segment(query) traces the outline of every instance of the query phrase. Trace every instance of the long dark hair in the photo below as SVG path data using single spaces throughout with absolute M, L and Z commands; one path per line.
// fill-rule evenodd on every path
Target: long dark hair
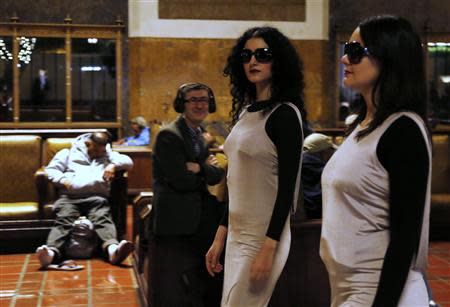
M 252 38 L 262 38 L 271 50 L 273 55 L 272 67 L 271 94 L 271 101 L 283 103 L 290 102 L 296 105 L 301 112 L 303 120 L 306 121 L 306 113 L 304 109 L 303 91 L 304 87 L 303 70 L 303 64 L 296 50 L 287 37 L 281 33 L 278 29 L 271 27 L 257 27 L 248 29 L 238 40 L 236 44 L 232 49 L 223 72 L 225 76 L 229 76 L 230 80 L 232 100 L 232 109 L 230 113 L 232 120 L 232 124 L 236 123 L 243 108 L 256 100 L 256 86 L 248 80 L 245 73 L 240 55 L 243 48 L 247 41 Z M 267 103 L 267 109 L 273 107 L 273 104 Z
M 359 24 L 361 38 L 368 50 L 379 66 L 380 71 L 379 76 L 375 83 L 372 93 L 372 100 L 375 105 L 375 112 L 374 117 L 368 127 L 358 132 L 357 138 L 360 139 L 370 133 L 383 123 L 385 119 L 395 112 L 404 111 L 412 111 L 419 115 L 427 126 L 427 107 L 424 56 L 419 36 L 407 20 L 397 16 L 382 15 L 370 17 Z M 365 118 L 367 110 L 366 102 L 360 104 L 357 117 L 349 128 L 349 132 L 353 131 L 360 122 Z

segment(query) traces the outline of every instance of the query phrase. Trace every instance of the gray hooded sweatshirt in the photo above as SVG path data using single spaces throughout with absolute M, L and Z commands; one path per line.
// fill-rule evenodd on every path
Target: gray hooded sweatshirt
M 112 151 L 111 146 L 107 144 L 106 149 L 106 153 L 102 158 L 91 159 L 88 154 L 87 148 L 85 143 L 92 134 L 89 133 L 78 136 L 73 143 L 70 149 L 63 149 L 58 152 L 51 161 L 45 170 L 51 182 L 61 187 L 60 195 L 66 195 L 71 198 L 84 198 L 92 196 L 98 196 L 109 197 L 110 183 L 103 179 L 103 175 L 106 167 L 110 164 L 114 164 L 116 170 L 129 170 L 133 167 L 133 162 L 128 156 Z M 62 182 L 64 180 L 68 180 L 71 184 L 70 189 L 66 189 Z

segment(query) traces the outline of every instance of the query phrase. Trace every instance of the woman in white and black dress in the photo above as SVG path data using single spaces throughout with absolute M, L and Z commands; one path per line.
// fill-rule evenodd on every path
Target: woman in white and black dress
M 359 24 L 344 47 L 344 55 L 340 61 L 345 65 L 344 85 L 360 93 L 364 101 L 346 139 L 326 165 L 322 177 L 323 209 L 323 221 L 320 253 L 329 273 L 332 296 L 332 306 L 426 307 L 429 302 L 425 278 L 427 259 L 430 195 L 431 162 L 431 149 L 427 118 L 426 89 L 423 52 L 419 37 L 405 19 L 393 16 L 374 16 Z
M 224 283 L 222 298 L 222 306 L 267 306 L 278 278 L 285 264 L 290 249 L 290 229 L 289 216 L 298 199 L 300 176 L 301 150 L 303 141 L 302 122 L 305 118 L 303 106 L 303 80 L 302 63 L 295 49 L 286 37 L 275 28 L 266 27 L 248 29 L 237 41 L 228 59 L 224 72 L 230 79 L 233 99 L 232 116 L 234 126 L 224 145 L 224 149 L 229 161 L 227 180 L 229 191 L 229 207 L 217 232 L 216 237 L 206 257 L 206 266 L 211 275 L 221 271 L 222 267 L 219 261 L 226 240 Z

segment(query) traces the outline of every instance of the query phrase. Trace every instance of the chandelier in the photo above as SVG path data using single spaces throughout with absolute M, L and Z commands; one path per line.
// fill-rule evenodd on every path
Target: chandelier
M 13 58 L 12 53 L 8 51 L 5 43 L 3 39 L 1 37 L 0 39 L 0 59 L 3 60 L 12 60 Z
M 24 36 L 16 38 L 19 42 L 19 50 L 18 57 L 19 61 L 25 63 L 23 64 L 27 64 L 31 62 L 31 57 L 33 50 L 34 50 L 37 39 L 35 38 L 31 38 L 23 37 Z M 14 58 L 13 57 L 12 53 L 8 50 L 4 40 L 0 37 L 0 59 L 3 60 L 10 61 Z

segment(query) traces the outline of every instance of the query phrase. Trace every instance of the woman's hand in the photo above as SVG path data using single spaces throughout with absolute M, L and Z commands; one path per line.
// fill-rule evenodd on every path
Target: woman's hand
M 219 263 L 219 259 L 223 251 L 226 237 L 227 235 L 227 227 L 220 225 L 217 230 L 215 238 L 212 244 L 205 257 L 205 262 L 208 273 L 213 277 L 216 273 L 220 273 L 223 269 L 223 265 Z
M 266 237 L 266 238 L 258 254 L 252 264 L 250 272 L 250 280 L 253 282 L 262 282 L 266 281 L 269 277 L 272 269 L 274 257 L 276 249 L 278 242 L 270 238 Z
M 186 166 L 188 171 L 190 171 L 195 174 L 199 173 L 201 169 L 199 164 L 194 162 L 186 162 Z
M 220 166 L 216 157 L 217 156 L 211 155 L 210 154 L 207 160 L 206 159 L 206 164 L 212 165 L 217 167 L 221 167 Z

